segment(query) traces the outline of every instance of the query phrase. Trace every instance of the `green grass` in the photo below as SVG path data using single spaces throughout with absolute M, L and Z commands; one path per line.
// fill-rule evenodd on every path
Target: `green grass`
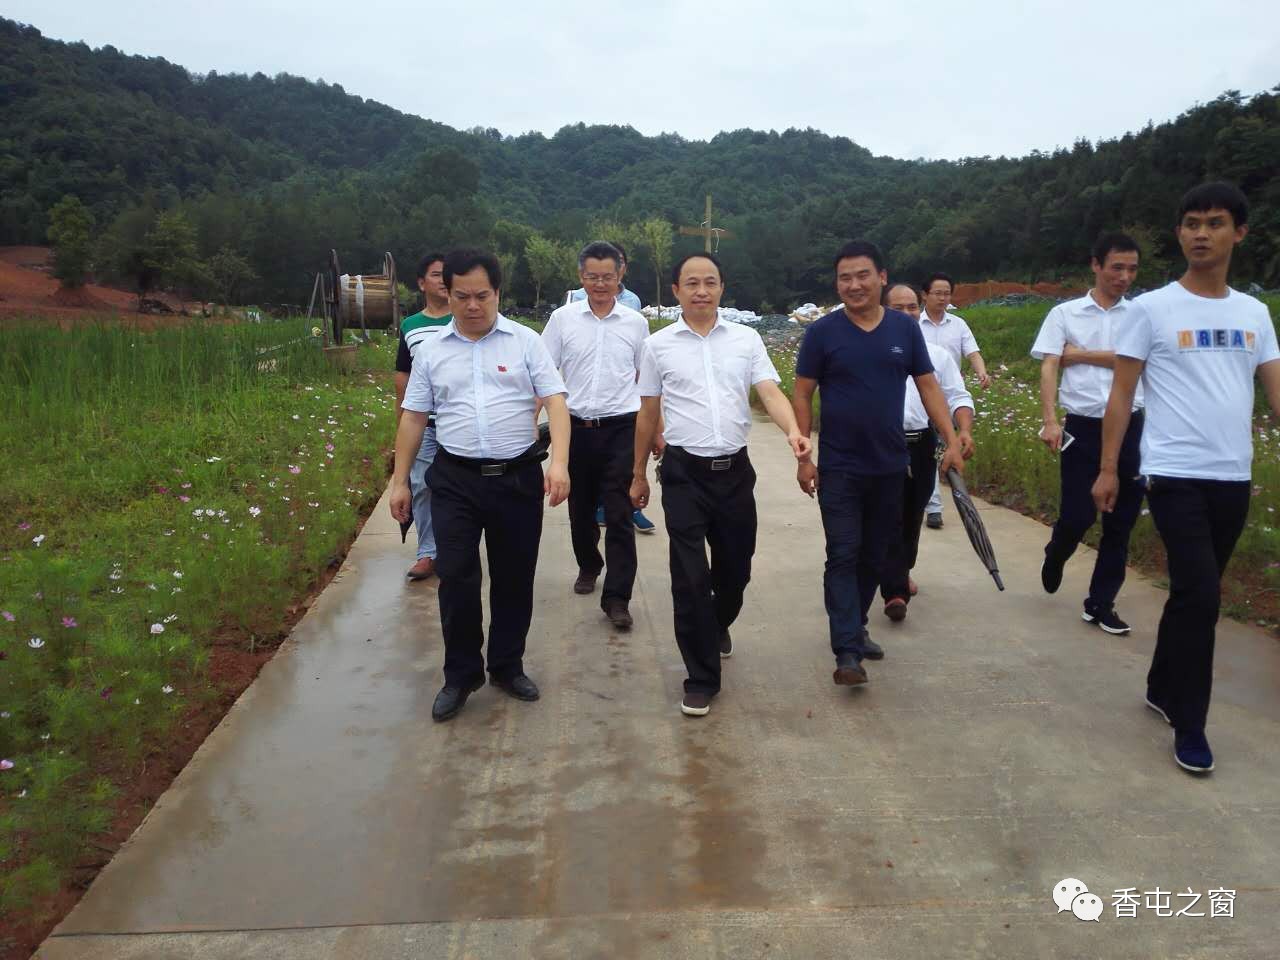
M 213 695 L 207 668 L 213 638 L 240 637 L 245 644 L 280 637 L 290 600 L 303 593 L 348 541 L 363 509 L 382 491 L 394 396 L 374 372 L 391 369 L 393 340 L 359 350 L 358 370 L 344 374 L 329 366 L 302 321 L 260 325 L 190 325 L 147 333 L 107 323 L 65 331 L 32 322 L 0 332 L 0 457 L 6 465 L 0 495 L 0 757 L 13 766 L 0 772 L 0 912 L 14 913 L 57 887 L 113 814 L 112 796 L 185 711 Z

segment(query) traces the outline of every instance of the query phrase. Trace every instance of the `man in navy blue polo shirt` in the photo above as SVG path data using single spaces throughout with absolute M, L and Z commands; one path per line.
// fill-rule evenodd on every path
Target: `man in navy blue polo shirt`
M 866 633 L 867 614 L 881 576 L 887 547 L 901 525 L 903 480 L 910 459 L 902 424 L 907 377 L 913 377 L 928 417 L 947 444 L 939 469 L 963 469 L 962 449 L 918 324 L 907 315 L 881 306 L 881 293 L 887 281 L 883 256 L 873 243 L 853 241 L 842 246 L 834 260 L 836 288 L 844 306 L 818 320 L 807 330 L 797 360 L 793 404 L 800 433 L 811 435 L 813 391 L 820 390 L 822 419 L 817 467 L 809 459 L 799 463 L 797 477 L 802 490 L 819 501 L 826 540 L 824 595 L 836 668 L 832 679 L 842 686 L 867 682 L 863 659 L 881 659 L 884 651 Z

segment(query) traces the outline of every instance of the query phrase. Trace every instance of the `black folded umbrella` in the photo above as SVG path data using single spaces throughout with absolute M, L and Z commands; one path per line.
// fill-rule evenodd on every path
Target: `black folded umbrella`
M 959 473 L 953 467 L 947 470 L 947 478 L 951 486 L 954 503 L 972 546 L 990 574 L 999 590 L 1003 591 L 1005 587 L 1001 579 L 995 554 L 984 525 Z
M 543 422 L 538 425 L 538 438 L 534 446 L 536 450 L 544 452 L 549 449 L 551 440 L 549 423 Z M 407 542 L 407 535 L 413 524 L 412 513 L 410 519 L 399 523 L 403 543 Z M 412 481 L 409 484 L 412 503 Z

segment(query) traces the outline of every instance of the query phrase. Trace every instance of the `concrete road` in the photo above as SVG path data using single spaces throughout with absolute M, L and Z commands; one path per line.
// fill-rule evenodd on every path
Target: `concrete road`
M 1001 595 L 975 559 L 952 510 L 944 531 L 924 533 L 919 596 L 902 626 L 873 611 L 872 630 L 888 651 L 864 688 L 834 687 L 821 600 L 822 536 L 816 505 L 797 492 L 789 450 L 772 426 L 758 424 L 751 443 L 762 515 L 755 573 L 712 715 L 692 720 L 678 713 L 683 671 L 673 638 L 665 534 L 640 538 L 634 631 L 612 631 L 593 597 L 577 597 L 565 509 L 547 512 L 527 666 L 544 696 L 528 705 L 485 687 L 450 724 L 429 719 L 443 660 L 434 584 L 405 583 L 411 557 L 381 504 L 331 586 L 38 955 L 46 960 L 97 958 L 575 958 L 1272 957 L 1280 936 L 1280 643 L 1244 625 L 1222 624 L 1210 733 L 1219 771 L 1197 780 L 1173 766 L 1170 730 L 1141 703 L 1162 592 L 1132 575 L 1118 608 L 1136 626 L 1130 638 L 1110 638 L 1078 619 L 1093 553 L 1073 559 L 1059 595 L 1044 596 L 1037 579 L 1045 528 L 1001 508 L 983 510 L 1009 589 Z M 1106 907 L 1097 924 L 1056 911 L 1050 890 L 1065 877 L 1081 879 Z M 1234 889 L 1233 917 L 1210 917 L 1209 890 Z M 1113 891 L 1135 888 L 1137 918 L 1116 918 Z M 1177 909 L 1207 916 L 1159 916 L 1160 889 Z

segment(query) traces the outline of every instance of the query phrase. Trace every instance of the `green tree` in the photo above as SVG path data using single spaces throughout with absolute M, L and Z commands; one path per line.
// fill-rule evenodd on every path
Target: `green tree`
M 158 216 L 144 243 L 144 265 L 153 270 L 156 284 L 162 288 L 172 289 L 181 294 L 208 283 L 209 277 L 208 266 L 199 258 L 195 230 L 180 211 L 165 211 Z
M 540 305 L 542 301 L 541 295 L 543 286 L 566 279 L 568 265 L 572 262 L 573 255 L 566 245 L 549 239 L 540 234 L 534 233 L 527 239 L 525 249 L 525 258 L 531 275 L 535 283 L 535 307 Z
M 54 249 L 55 258 L 54 275 L 61 281 L 63 288 L 75 288 L 83 285 L 90 264 L 92 245 L 92 236 L 95 222 L 92 214 L 75 195 L 66 195 L 50 209 L 49 239 Z
M 257 280 L 257 275 L 249 263 L 229 246 L 225 246 L 210 259 L 208 265 L 208 273 L 214 289 L 223 304 L 237 304 L 237 294 L 241 293 L 245 286 Z
M 658 307 L 662 307 L 662 294 L 665 273 L 671 263 L 673 243 L 673 236 L 671 224 L 664 219 L 655 217 L 647 220 L 639 225 L 639 236 L 650 257 L 655 272 L 656 288 L 655 303 Z

